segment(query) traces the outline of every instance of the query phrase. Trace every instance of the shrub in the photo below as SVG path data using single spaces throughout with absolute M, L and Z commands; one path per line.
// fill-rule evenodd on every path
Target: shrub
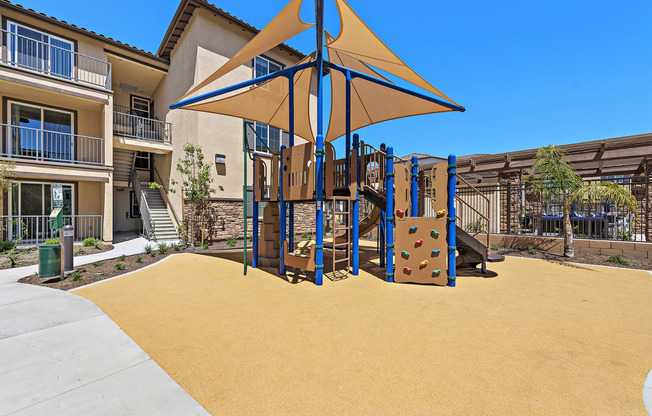
M 118 261 L 125 261 L 126 257 L 125 253 L 124 255 L 123 253 L 122 255 L 118 257 Z
M 153 258 L 155 255 L 155 254 L 153 246 L 149 244 L 146 244 L 144 247 L 144 251 L 147 255 L 151 255 Z
M 77 282 L 81 282 L 83 279 L 82 275 L 84 271 L 80 270 L 76 270 L 70 274 L 72 281 Z
M 89 238 L 85 238 L 82 243 L 84 245 L 82 246 L 100 248 L 100 240 L 96 238 L 90 237 Z
M 527 248 L 527 253 L 531 255 L 535 255 L 539 254 L 539 251 L 538 250 L 533 248 L 529 248 L 528 250 Z
M 208 250 L 209 248 L 209 243 L 207 242 L 205 242 L 203 248 L 204 250 Z
M 0 243 L 0 252 L 3 252 L 8 251 L 12 249 L 16 246 L 16 242 L 12 240 L 5 240 Z
M 196 247 L 200 247 L 201 245 L 201 241 L 196 240 L 195 242 L 194 240 L 194 246 Z
M 305 239 L 311 238 L 311 234 L 307 232 L 303 232 L 301 235 L 302 238 L 307 238 Z
M 18 263 L 22 254 L 19 250 L 18 250 L 14 248 L 6 252 L 4 264 L 9 263 L 11 268 L 14 268 Z
M 622 265 L 629 265 L 629 262 L 621 255 L 612 255 L 607 258 L 607 261 L 617 264 Z
M 493 251 L 501 251 L 503 248 L 499 246 L 493 245 L 489 248 Z
M 466 231 L 474 233 L 482 231 L 485 227 L 486 222 L 482 219 L 478 219 L 478 220 L 471 222 L 468 223 L 465 227 Z
M 86 254 L 86 253 L 82 247 L 78 248 L 74 253 L 74 255 L 82 255 Z
M 102 265 L 102 262 L 101 261 L 97 261 L 92 263 L 91 263 L 93 267 L 98 267 Z
M 49 239 L 44 242 L 45 245 L 58 245 L 59 243 L 59 239 L 57 238 L 53 238 L 55 239 Z
M 171 243 L 171 248 L 175 251 L 177 252 L 180 251 L 181 247 L 182 246 L 178 243 L 173 243 L 172 245 Z
M 226 243 L 228 247 L 235 247 L 236 243 L 236 238 L 233 236 L 227 238 L 227 242 Z
M 119 262 L 115 264 L 115 268 L 118 270 L 124 270 L 126 269 L 126 265 L 123 263 Z
M 157 249 L 160 254 L 164 254 L 166 253 L 168 249 L 168 245 L 164 242 L 160 242 L 158 243 L 158 247 Z
M 135 263 L 142 263 L 143 258 L 141 257 L 143 256 L 139 256 L 135 259 Z

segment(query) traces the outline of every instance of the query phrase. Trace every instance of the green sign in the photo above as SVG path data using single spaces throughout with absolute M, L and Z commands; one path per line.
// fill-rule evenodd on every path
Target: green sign
M 53 184 L 52 187 L 52 193 L 53 207 L 56 208 L 63 208 L 64 204 L 63 199 L 63 189 L 62 184 Z

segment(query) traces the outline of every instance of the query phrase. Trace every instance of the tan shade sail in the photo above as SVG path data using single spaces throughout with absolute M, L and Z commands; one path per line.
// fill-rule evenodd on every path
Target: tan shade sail
M 383 43 L 356 14 L 344 0 L 335 0 L 340 15 L 341 27 L 340 33 L 336 39 L 326 44 L 329 49 L 347 54 L 361 61 L 399 77 L 436 95 L 452 103 L 456 103 L 430 84 L 408 66 Z
M 251 89 L 229 97 L 182 107 L 186 109 L 233 116 L 261 122 L 284 130 L 289 131 L 289 87 L 288 79 L 284 76 L 273 79 Z M 314 137 L 310 122 L 309 105 L 311 82 L 315 69 L 311 67 L 297 72 L 294 77 L 295 115 L 295 135 L 314 142 Z M 314 60 L 314 53 L 301 60 L 297 65 Z
M 266 52 L 296 35 L 313 26 L 313 24 L 303 22 L 300 17 L 300 12 L 303 0 L 291 0 L 289 4 L 262 30 L 234 56 L 215 72 L 185 94 L 179 101 L 187 97 L 193 93 L 250 60 Z
M 452 111 L 448 108 L 435 103 L 358 78 L 354 78 L 351 83 L 351 131 L 379 122 L 416 115 Z M 346 133 L 346 79 L 344 74 L 337 70 L 331 69 L 331 110 L 329 126 L 325 141 L 332 141 Z M 328 49 L 329 61 L 335 64 L 388 81 L 378 73 L 356 58 L 332 49 Z M 326 32 L 326 41 L 333 38 Z

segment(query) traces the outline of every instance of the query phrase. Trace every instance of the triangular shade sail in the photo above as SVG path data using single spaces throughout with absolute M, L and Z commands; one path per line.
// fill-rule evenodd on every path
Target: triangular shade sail
M 291 0 L 289 4 L 262 30 L 234 56 L 215 72 L 185 94 L 179 101 L 185 98 L 241 65 L 266 52 L 296 35 L 313 26 L 313 24 L 303 22 L 300 17 L 300 12 L 303 0 Z
M 351 85 L 351 131 L 379 122 L 416 115 L 452 111 L 448 108 L 430 101 L 382 86 L 360 78 L 353 78 Z M 331 112 L 328 130 L 325 141 L 329 142 L 334 140 L 346 133 L 346 76 L 338 70 L 330 70 L 331 78 Z M 332 63 L 388 81 L 378 73 L 359 60 L 336 50 L 329 49 L 329 59 Z M 327 32 L 326 37 L 327 41 L 332 38 Z
M 335 0 L 340 15 L 341 29 L 336 39 L 326 44 L 329 49 L 347 54 L 361 61 L 392 74 L 426 90 L 452 103 L 456 103 L 430 84 L 408 66 L 385 45 L 369 28 L 350 7 L 344 0 Z
M 284 130 L 289 131 L 289 87 L 288 79 L 283 76 L 273 79 L 244 92 L 225 98 L 182 107 L 186 109 L 233 116 L 261 122 Z M 295 121 L 294 131 L 296 135 L 310 141 L 315 142 L 309 115 L 309 101 L 311 94 L 311 84 L 314 68 L 310 67 L 297 72 L 294 77 Z M 314 53 L 301 60 L 297 65 L 314 60 Z

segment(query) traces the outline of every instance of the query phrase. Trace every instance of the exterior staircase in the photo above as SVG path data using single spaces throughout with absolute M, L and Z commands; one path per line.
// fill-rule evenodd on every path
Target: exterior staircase
M 113 153 L 114 161 L 113 160 L 114 174 L 114 182 L 129 182 L 130 174 L 132 169 L 135 152 L 130 150 L 120 149 L 115 148 Z
M 159 241 L 175 241 L 179 240 L 177 231 L 169 215 L 164 201 L 158 189 L 150 189 L 148 184 L 141 184 L 149 211 L 150 214 L 151 230 L 150 240 Z

